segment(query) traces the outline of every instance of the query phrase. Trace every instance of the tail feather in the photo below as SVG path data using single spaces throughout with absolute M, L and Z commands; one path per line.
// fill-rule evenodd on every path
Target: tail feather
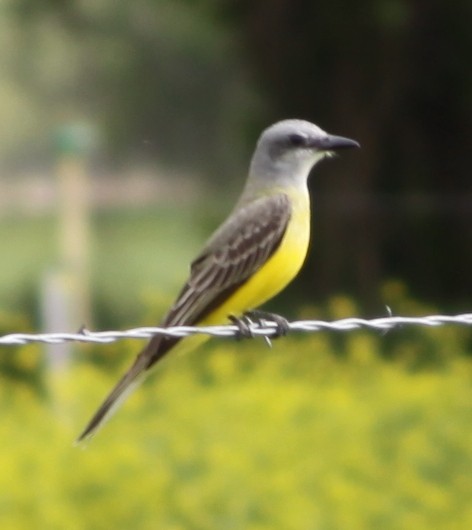
M 98 409 L 75 442 L 80 443 L 92 437 L 99 429 L 111 416 L 134 389 L 138 387 L 140 383 L 144 380 L 147 374 L 149 366 L 149 359 L 143 355 L 139 355 L 133 365 L 112 390 Z
M 154 336 L 137 357 L 134 363 L 114 387 L 88 423 L 85 428 L 76 440 L 76 445 L 92 437 L 112 415 L 133 390 L 137 388 L 147 376 L 154 365 L 169 353 L 170 350 L 176 353 L 182 353 L 195 347 L 200 343 L 204 342 L 208 337 L 201 335 L 184 338 L 174 338 L 168 339 L 161 336 Z

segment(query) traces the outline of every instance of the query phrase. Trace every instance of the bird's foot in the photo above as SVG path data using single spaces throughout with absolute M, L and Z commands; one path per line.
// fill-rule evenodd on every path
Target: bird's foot
M 272 347 L 271 338 L 276 339 L 286 335 L 289 330 L 289 322 L 282 316 L 272 313 L 259 310 L 252 310 L 244 313 L 240 318 L 233 315 L 229 315 L 229 319 L 238 329 L 235 336 L 237 340 L 240 340 L 248 338 L 254 338 L 254 334 L 250 326 L 256 324 L 263 328 L 268 322 L 275 323 L 274 333 L 271 337 L 264 335 L 264 339 L 269 347 Z
M 251 322 L 256 323 L 263 327 L 265 323 L 270 322 L 275 323 L 275 333 L 270 337 L 275 339 L 286 336 L 290 328 L 288 320 L 280 315 L 264 311 L 258 310 L 253 310 L 246 312 L 243 316 L 247 318 Z
M 280 337 L 284 337 L 289 331 L 290 327 L 287 319 L 279 315 L 265 311 L 258 310 L 247 311 L 241 316 L 229 315 L 229 319 L 238 329 L 235 336 L 237 340 L 254 338 L 254 333 L 250 326 L 255 324 L 263 328 L 268 322 L 275 323 L 274 333 L 269 337 L 264 334 L 264 339 L 269 347 L 272 347 L 271 339 L 277 339 Z
M 251 324 L 253 323 L 250 318 L 245 315 L 238 317 L 234 315 L 229 315 L 228 318 L 232 324 L 233 324 L 238 328 L 235 335 L 236 340 L 240 340 L 255 337 L 250 327 Z

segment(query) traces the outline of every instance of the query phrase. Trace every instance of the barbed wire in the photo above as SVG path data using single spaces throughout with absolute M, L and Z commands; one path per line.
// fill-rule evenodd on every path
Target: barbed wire
M 125 339 L 146 339 L 158 335 L 181 338 L 193 335 L 208 335 L 216 337 L 236 337 L 241 336 L 241 328 L 234 324 L 229 325 L 192 327 L 194 326 L 158 327 L 142 327 L 120 331 L 91 331 L 83 327 L 77 333 L 44 333 L 34 334 L 16 333 L 0 336 L 0 345 L 23 345 L 29 343 L 37 343 L 56 344 L 74 342 L 106 344 Z M 313 320 L 306 320 L 287 322 L 287 331 L 308 332 L 333 331 L 346 332 L 358 329 L 365 329 L 385 331 L 404 326 L 416 326 L 437 327 L 451 324 L 472 326 L 472 313 L 454 315 L 435 315 L 416 317 L 391 316 L 370 319 L 356 318 L 346 318 L 333 321 Z M 247 329 L 252 337 L 260 336 L 269 339 L 280 334 L 280 328 L 278 323 L 269 319 L 261 319 L 257 321 L 247 320 Z

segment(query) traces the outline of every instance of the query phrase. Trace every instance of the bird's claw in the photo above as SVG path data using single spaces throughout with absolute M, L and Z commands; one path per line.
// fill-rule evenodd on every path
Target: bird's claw
M 235 337 L 239 340 L 250 338 L 254 338 L 254 334 L 250 326 L 255 324 L 263 327 L 268 322 L 276 323 L 275 324 L 274 332 L 271 337 L 264 335 L 264 339 L 268 346 L 272 347 L 271 338 L 276 339 L 286 335 L 289 330 L 289 323 L 285 318 L 279 315 L 259 310 L 253 310 L 244 313 L 240 318 L 233 315 L 231 315 L 227 318 L 238 328 Z
M 232 324 L 233 324 L 238 328 L 235 334 L 236 340 L 240 340 L 250 338 L 255 338 L 250 326 L 253 322 L 245 315 L 238 317 L 234 315 L 229 315 L 228 317 Z
M 280 315 L 264 311 L 258 310 L 253 310 L 246 312 L 243 316 L 247 318 L 252 322 L 254 322 L 262 326 L 267 322 L 273 322 L 276 326 L 273 334 L 270 338 L 276 339 L 281 337 L 286 336 L 290 328 L 288 320 Z

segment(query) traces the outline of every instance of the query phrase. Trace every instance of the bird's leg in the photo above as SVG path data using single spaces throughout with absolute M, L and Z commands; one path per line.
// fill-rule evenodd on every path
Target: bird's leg
M 287 335 L 289 329 L 289 323 L 287 319 L 277 314 L 259 310 L 253 310 L 246 312 L 243 316 L 247 318 L 251 322 L 255 322 L 262 326 L 268 321 L 276 323 L 275 333 L 270 337 L 275 339 L 283 336 Z
M 240 317 L 233 315 L 229 315 L 228 318 L 232 324 L 234 324 L 238 329 L 235 335 L 236 339 L 240 340 L 248 338 L 253 338 L 254 336 L 250 328 L 250 325 L 252 322 L 250 318 L 244 314 Z

